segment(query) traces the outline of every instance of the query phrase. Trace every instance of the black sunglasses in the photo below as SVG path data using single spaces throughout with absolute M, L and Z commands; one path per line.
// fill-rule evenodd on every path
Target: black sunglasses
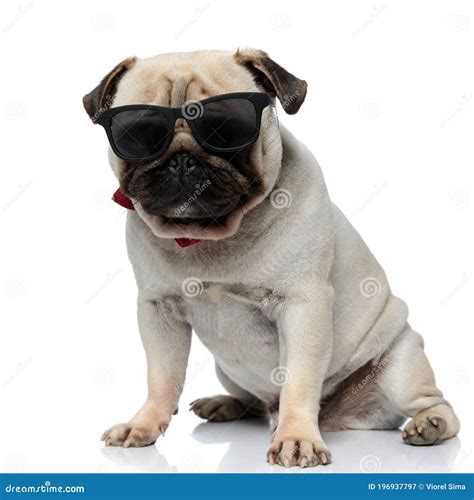
M 252 93 L 242 92 L 219 95 L 187 104 L 180 108 L 173 108 L 141 104 L 116 107 L 104 111 L 97 121 L 106 131 L 112 149 L 117 156 L 130 162 L 151 161 L 163 154 L 173 139 L 176 119 L 183 118 L 191 130 L 194 137 L 202 147 L 212 152 L 236 152 L 252 145 L 259 136 L 263 109 L 273 102 L 267 93 Z

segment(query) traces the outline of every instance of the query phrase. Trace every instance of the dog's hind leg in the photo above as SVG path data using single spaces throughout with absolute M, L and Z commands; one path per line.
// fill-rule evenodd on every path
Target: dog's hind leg
M 190 404 L 190 409 L 198 416 L 209 421 L 218 422 L 260 417 L 265 415 L 264 407 L 259 399 L 243 389 L 232 381 L 222 370 L 216 362 L 215 368 L 218 379 L 230 395 L 218 395 L 197 399 Z
M 405 443 L 415 445 L 433 445 L 455 436 L 459 432 L 460 423 L 450 404 L 443 398 L 443 394 L 436 385 L 434 374 L 423 348 L 423 341 L 421 336 L 407 325 L 406 329 L 395 342 L 387 353 L 386 366 L 382 369 L 377 381 L 378 385 L 383 393 L 394 406 L 398 410 L 411 419 L 404 428 L 402 436 Z
M 330 395 L 322 400 L 319 417 L 321 430 L 328 432 L 348 429 L 361 430 L 378 429 L 398 429 L 406 419 L 400 411 L 394 407 L 380 389 L 377 382 L 385 362 L 383 358 L 371 360 L 337 385 Z
M 436 385 L 434 374 L 423 348 L 423 341 L 420 335 L 407 326 L 387 352 L 358 370 L 340 384 L 332 396 L 322 403 L 320 417 L 322 430 L 330 431 L 349 429 L 398 429 L 408 418 L 412 418 L 403 429 L 402 436 L 405 443 L 415 445 L 428 445 L 437 444 L 456 435 L 460 427 L 459 421 L 451 406 L 443 397 L 442 393 Z

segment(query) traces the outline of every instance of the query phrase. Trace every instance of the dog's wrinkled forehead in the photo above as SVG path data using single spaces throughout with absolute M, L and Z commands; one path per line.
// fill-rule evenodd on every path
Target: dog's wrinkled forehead
M 263 51 L 252 49 L 244 49 L 234 53 L 222 51 L 204 51 L 164 54 L 145 59 L 127 58 L 112 69 L 93 90 L 84 96 L 83 103 L 87 113 L 95 121 L 101 112 L 111 107 L 133 104 L 150 104 L 175 107 L 179 107 L 191 101 L 199 100 L 212 96 L 234 92 L 245 92 L 262 91 L 278 98 L 284 110 L 290 114 L 297 113 L 305 98 L 307 89 L 306 82 L 296 77 L 274 61 Z
M 122 78 L 118 86 L 113 106 L 118 106 L 130 104 L 151 104 L 172 107 L 179 107 L 191 101 L 201 100 L 211 96 L 233 92 L 252 91 L 259 91 L 257 84 L 249 71 L 237 63 L 231 52 L 222 52 L 212 51 L 176 54 L 165 54 L 146 59 L 138 60 Z

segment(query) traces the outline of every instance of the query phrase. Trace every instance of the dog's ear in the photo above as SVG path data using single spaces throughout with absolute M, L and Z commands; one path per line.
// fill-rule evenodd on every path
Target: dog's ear
M 265 52 L 253 49 L 238 49 L 234 56 L 235 60 L 240 64 L 246 67 L 253 75 L 257 84 L 261 85 L 267 92 L 277 96 L 286 112 L 290 114 L 297 113 L 305 98 L 307 90 L 307 85 L 306 81 L 299 79 L 272 60 Z
M 83 97 L 83 104 L 86 111 L 92 120 L 95 121 L 102 112 L 109 108 L 110 108 L 116 93 L 118 84 L 123 75 L 134 65 L 137 59 L 136 57 L 132 57 L 126 59 L 113 68 L 92 91 Z

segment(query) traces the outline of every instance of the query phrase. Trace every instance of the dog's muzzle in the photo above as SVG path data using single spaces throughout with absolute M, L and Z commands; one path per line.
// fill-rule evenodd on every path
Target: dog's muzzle
M 195 222 L 207 224 L 217 221 L 231 212 L 237 207 L 246 191 L 246 184 L 239 173 L 230 165 L 223 165 L 222 161 L 215 165 L 187 152 L 179 152 L 162 163 L 158 163 L 136 171 L 128 188 L 129 193 L 140 202 L 144 210 L 151 215 L 160 215 L 181 224 L 187 224 Z

